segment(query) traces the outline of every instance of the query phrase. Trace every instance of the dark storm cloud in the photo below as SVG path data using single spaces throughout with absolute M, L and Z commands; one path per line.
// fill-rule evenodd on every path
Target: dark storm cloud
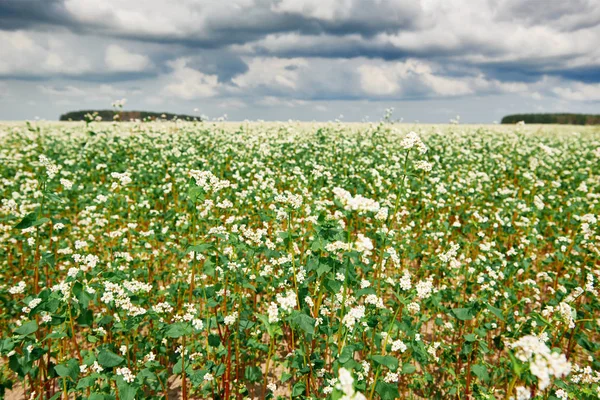
M 569 31 L 584 29 L 596 26 L 600 23 L 600 9 L 597 0 L 580 0 L 558 1 L 549 0 L 544 2 L 515 0 L 510 0 L 504 4 L 504 8 L 499 11 L 499 18 L 508 20 L 515 19 L 519 20 L 528 25 L 547 25 L 552 24 L 553 28 Z
M 63 0 L 2 0 L 0 3 L 0 29 L 7 30 L 11 30 L 33 28 L 39 28 L 45 25 L 70 25 L 71 23 L 69 16 L 63 5 Z
M 84 20 L 65 5 L 66 0 L 1 0 L 0 5 L 0 29 L 8 30 L 27 29 L 46 29 L 50 26 L 68 29 L 74 32 L 157 43 L 182 45 L 190 47 L 219 48 L 232 44 L 243 44 L 272 34 L 296 32 L 306 35 L 324 34 L 338 36 L 353 34 L 369 37 L 384 32 L 393 32 L 399 29 L 411 29 L 415 24 L 417 13 L 415 9 L 403 7 L 401 12 L 389 13 L 390 7 L 373 7 L 358 0 L 352 8 L 352 14 L 342 19 L 325 19 L 303 14 L 297 10 L 277 9 L 282 1 L 257 0 L 255 5 L 240 12 L 232 12 L 227 15 L 212 15 L 207 6 L 201 11 L 208 16 L 204 29 L 200 30 L 190 29 L 175 33 L 161 33 L 157 26 L 157 32 L 136 29 L 134 21 L 129 27 L 116 24 L 115 12 L 119 10 L 102 10 L 101 18 L 93 20 Z M 139 5 L 151 9 L 156 2 L 149 1 Z M 190 5 L 190 12 L 198 11 L 195 6 Z M 144 8 L 140 8 L 139 12 L 144 12 Z
M 248 65 L 244 62 L 240 56 L 224 51 L 202 51 L 199 55 L 191 57 L 188 66 L 208 74 L 217 75 L 220 82 L 228 82 L 234 77 L 248 71 Z

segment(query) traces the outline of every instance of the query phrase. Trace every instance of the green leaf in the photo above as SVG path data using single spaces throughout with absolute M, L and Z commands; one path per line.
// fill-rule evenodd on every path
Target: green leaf
M 42 218 L 34 221 L 31 226 L 38 226 L 43 224 L 51 220 L 48 218 Z
M 187 248 L 186 253 L 193 251 L 196 253 L 201 254 L 205 252 L 214 246 L 210 243 L 202 243 L 204 244 L 199 244 L 190 246 Z
M 64 365 L 60 364 L 62 365 L 56 365 L 54 368 L 58 376 L 63 377 L 69 377 L 70 375 L 70 371 L 68 367 Z
M 79 373 L 79 362 L 75 359 L 71 359 L 65 364 L 56 365 L 54 368 L 59 377 L 68 377 L 76 381 L 78 377 Z
M 201 201 L 204 197 L 204 192 L 203 188 L 194 186 L 195 187 L 191 187 L 188 191 L 188 196 L 192 202 L 195 202 L 200 199 Z
M 49 252 L 44 252 L 46 253 L 43 253 L 40 261 L 40 265 L 42 265 L 46 264 L 50 267 L 54 267 L 55 265 L 55 257 L 53 253 Z
M 63 203 L 67 202 L 62 198 L 56 194 L 51 192 L 44 192 L 44 196 L 48 199 L 52 201 L 55 201 L 59 203 Z
M 182 373 L 184 365 L 182 364 L 184 364 L 179 357 L 173 367 L 172 372 L 174 375 L 178 375 Z
M 219 347 L 219 346 L 221 342 L 219 336 L 214 334 L 209 334 L 208 338 L 208 342 L 211 347 Z
M 293 319 L 292 318 L 293 323 L 305 332 L 310 335 L 314 334 L 315 323 L 315 319 L 301 312 L 297 312 Z
M 180 322 L 181 323 L 177 323 L 170 325 L 166 332 L 166 336 L 172 338 L 178 338 L 187 334 L 191 333 L 188 325 L 184 323 Z
M 406 374 L 410 374 L 415 372 L 417 367 L 411 364 L 407 363 L 403 365 L 402 369 L 402 373 Z
M 38 330 L 38 326 L 36 321 L 28 321 L 19 327 L 15 329 L 15 333 L 25 336 L 33 333 L 37 331 Z
M 477 340 L 477 339 L 476 335 L 471 333 L 472 334 L 468 334 L 464 335 L 465 340 L 468 342 L 473 342 Z
M 376 391 L 380 396 L 382 400 L 391 400 L 398 399 L 400 396 L 397 385 L 383 382 L 382 381 L 378 381 L 375 388 Z
M 476 364 L 477 365 L 472 365 L 471 369 L 474 374 L 480 379 L 486 382 L 489 381 L 490 377 L 488 371 L 486 367 L 482 365 Z
M 318 266 L 317 271 L 317 275 L 320 277 L 329 272 L 330 270 L 331 272 L 331 266 L 327 265 L 329 264 L 322 263 Z
M 345 347 L 344 347 L 338 359 L 338 361 L 342 364 L 344 364 L 350 360 L 353 359 L 354 352 L 355 350 L 354 346 L 349 345 Z
M 95 377 L 89 376 L 80 379 L 76 387 L 76 389 L 84 389 L 93 386 L 95 383 L 97 378 Z
M 117 385 L 119 392 L 119 399 L 122 400 L 135 400 L 137 391 L 137 389 L 126 382 L 124 381 L 122 377 L 118 377 L 117 380 Z
M 381 365 L 383 365 L 390 369 L 390 370 L 395 371 L 397 370 L 399 364 L 398 359 L 392 356 L 391 356 L 376 355 L 372 356 L 372 360 Z
M 244 375 L 245 379 L 249 381 L 250 382 L 257 382 L 261 380 L 262 376 L 262 372 L 260 368 L 255 366 L 247 366 L 245 369 Z
M 110 368 L 116 366 L 120 364 L 124 361 L 124 358 L 108 350 L 102 350 L 98 356 L 98 363 L 104 367 Z
M 93 315 L 92 310 L 88 309 L 81 313 L 81 314 L 77 319 L 77 323 L 82 326 L 91 326 L 93 321 Z
M 453 308 L 452 311 L 456 318 L 463 321 L 468 320 L 474 319 L 474 315 L 472 313 L 472 309 L 470 308 Z
M 487 308 L 502 321 L 504 321 L 504 317 L 501 309 L 495 307 L 489 304 L 487 304 Z
M 18 224 L 13 227 L 16 229 L 20 229 L 20 230 L 28 228 L 32 226 L 33 226 L 34 221 L 36 221 L 38 213 L 37 209 L 36 211 L 33 212 L 26 215 Z
M 293 386 L 292 393 L 292 397 L 294 397 L 302 395 L 306 392 L 306 386 L 305 382 L 301 381 L 299 382 L 298 382 Z

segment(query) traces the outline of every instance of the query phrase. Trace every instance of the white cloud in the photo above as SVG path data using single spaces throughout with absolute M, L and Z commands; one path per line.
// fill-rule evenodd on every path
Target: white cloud
M 331 21 L 335 20 L 337 18 L 347 18 L 350 14 L 353 2 L 353 0 L 283 0 L 271 5 L 271 10 L 278 13 L 291 13 L 304 15 L 319 19 Z
M 588 84 L 577 82 L 568 87 L 557 87 L 553 89 L 553 93 L 565 100 L 576 101 L 600 101 L 600 83 L 596 84 Z
M 251 88 L 261 86 L 276 88 L 282 88 L 290 90 L 295 90 L 298 88 L 297 83 L 299 76 L 299 70 L 308 66 L 308 62 L 304 59 L 300 58 L 288 59 L 282 59 L 270 57 L 258 57 L 248 60 L 248 71 L 232 79 L 233 83 L 242 88 Z
M 363 65 L 358 68 L 360 79 L 361 88 L 362 88 L 364 92 L 374 95 L 390 95 L 398 92 L 400 88 L 400 78 L 394 68 L 384 68 L 373 65 Z
M 147 69 L 151 64 L 150 59 L 144 55 L 131 52 L 117 45 L 110 45 L 106 48 L 105 55 L 105 63 L 109 69 L 109 70 L 117 72 L 138 72 Z
M 180 58 L 168 63 L 172 69 L 172 73 L 167 78 L 170 83 L 164 88 L 166 94 L 183 99 L 189 100 L 197 98 L 211 97 L 217 95 L 220 86 L 217 75 L 208 75 L 187 66 L 188 59 Z
M 51 36 L 44 38 L 25 31 L 0 31 L 0 75 L 37 75 L 56 74 L 79 75 L 92 71 L 91 64 L 85 57 L 75 54 L 67 43 L 56 37 Z
M 358 67 L 361 87 L 364 92 L 375 96 L 398 95 L 404 94 L 399 90 L 403 87 L 414 88 L 423 87 L 431 94 L 435 94 L 443 96 L 456 96 L 468 94 L 474 92 L 466 81 L 459 79 L 450 78 L 434 74 L 431 65 L 414 59 L 410 59 L 404 62 L 392 62 L 380 64 L 367 64 Z

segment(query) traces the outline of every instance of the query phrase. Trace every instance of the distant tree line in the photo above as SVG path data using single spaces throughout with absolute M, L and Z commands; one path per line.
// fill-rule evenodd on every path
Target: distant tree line
M 584 125 L 596 125 L 600 124 L 600 115 L 586 114 L 558 113 L 545 113 L 543 114 L 517 114 L 505 116 L 500 123 L 505 124 L 514 124 L 522 121 L 528 124 L 561 124 Z
M 121 121 L 144 120 L 158 120 L 156 119 L 171 120 L 175 119 L 192 121 L 196 120 L 199 121 L 202 119 L 198 116 L 193 116 L 181 114 L 165 113 L 141 111 L 126 111 L 104 110 L 82 110 L 78 111 L 73 111 L 61 115 L 59 119 L 61 121 L 84 121 L 92 115 L 100 117 L 104 121 L 110 121 L 117 120 Z M 118 117 L 114 117 L 118 114 Z

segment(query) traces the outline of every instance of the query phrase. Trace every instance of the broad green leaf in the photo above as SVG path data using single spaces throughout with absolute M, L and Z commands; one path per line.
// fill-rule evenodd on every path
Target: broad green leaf
M 38 329 L 38 325 L 36 321 L 29 321 L 22 324 L 22 325 L 15 329 L 15 333 L 25 336 L 33 333 L 37 331 Z
M 504 321 L 504 317 L 501 309 L 495 307 L 489 304 L 487 304 L 487 308 L 502 321 Z
M 355 350 L 354 346 L 350 345 L 349 345 L 345 347 L 344 347 L 338 359 L 338 361 L 342 364 L 343 364 L 347 362 L 352 359 L 353 359 L 354 352 Z
M 126 359 L 108 350 L 101 350 L 98 356 L 98 363 L 104 367 L 110 368 L 119 365 Z
M 75 381 L 77 380 L 79 373 L 79 362 L 75 359 L 70 359 L 67 363 L 58 365 L 57 364 L 54 368 L 57 374 L 61 377 L 69 377 Z
M 306 390 L 306 383 L 303 381 L 299 381 L 293 386 L 292 393 L 292 397 L 296 397 L 305 394 Z
M 380 381 L 378 381 L 375 388 L 376 392 L 378 393 L 382 400 L 394 400 L 400 398 L 400 394 L 399 393 L 397 384 L 393 384 L 387 383 Z
M 411 364 L 407 363 L 405 364 L 403 364 L 402 371 L 402 373 L 406 374 L 410 374 L 415 372 L 417 367 Z
M 33 224 L 37 219 L 38 212 L 37 210 L 33 212 L 26 215 L 18 224 L 13 227 L 16 229 L 25 229 L 30 227 L 34 225 Z
M 466 320 L 470 320 L 474 318 L 474 316 L 471 308 L 456 308 L 452 309 L 452 312 L 457 319 L 465 321 Z
M 489 381 L 490 377 L 487 369 L 484 365 L 474 364 L 476 365 L 472 365 L 471 369 L 474 374 L 480 379 L 486 382 Z
M 189 335 L 191 332 L 190 328 L 189 328 L 188 324 L 181 322 L 177 323 L 175 323 L 169 326 L 169 327 L 166 332 L 166 336 L 169 337 L 174 338 L 178 338 L 185 335 Z
M 119 390 L 119 399 L 122 400 L 133 400 L 136 398 L 137 388 L 134 387 L 130 384 L 124 381 L 122 377 L 118 377 L 117 380 L 117 386 Z
M 295 325 L 301 329 L 306 333 L 312 335 L 314 334 L 315 324 L 315 319 L 301 312 L 297 312 L 292 321 Z
M 468 342 L 473 342 L 477 340 L 477 339 L 476 335 L 471 333 L 472 334 L 468 334 L 464 335 L 465 340 Z
M 379 355 L 375 355 L 373 356 L 372 357 L 373 361 L 381 365 L 383 365 L 393 371 L 396 371 L 399 365 L 399 362 L 397 358 L 392 356 L 386 355 L 387 356 Z

